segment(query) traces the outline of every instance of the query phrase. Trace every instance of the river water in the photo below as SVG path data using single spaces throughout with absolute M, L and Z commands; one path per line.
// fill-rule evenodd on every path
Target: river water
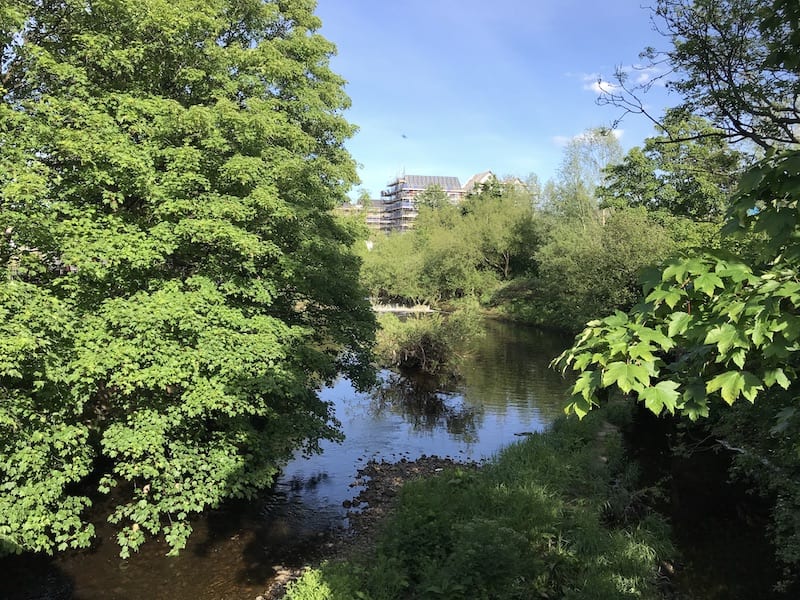
M 254 501 L 229 503 L 197 520 L 187 548 L 177 557 L 166 557 L 166 546 L 150 542 L 129 560 L 120 560 L 112 529 L 98 524 L 98 540 L 90 551 L 66 553 L 55 559 L 26 556 L 0 560 L 0 598 L 114 600 L 168 599 L 179 600 L 254 599 L 281 566 L 297 566 L 330 530 L 347 526 L 344 502 L 358 494 L 357 471 L 368 459 L 411 460 L 424 454 L 476 460 L 489 458 L 505 445 L 514 442 L 519 434 L 542 430 L 561 412 L 567 384 L 547 364 L 571 341 L 567 337 L 535 329 L 488 321 L 486 337 L 474 346 L 462 369 L 462 377 L 444 391 L 385 372 L 381 388 L 370 393 L 357 393 L 344 378 L 320 393 L 333 404 L 347 439 L 341 444 L 323 444 L 324 453 L 309 458 L 297 457 L 287 465 L 275 487 Z

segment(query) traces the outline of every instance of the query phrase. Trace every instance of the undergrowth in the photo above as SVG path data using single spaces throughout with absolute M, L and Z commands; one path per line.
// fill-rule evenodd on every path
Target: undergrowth
M 377 316 L 380 328 L 376 336 L 375 354 L 383 367 L 392 367 L 415 370 L 424 373 L 436 375 L 458 371 L 458 362 L 469 342 L 483 335 L 481 316 L 476 305 L 464 305 L 448 315 L 437 313 L 418 315 L 411 315 L 402 320 L 392 313 L 384 313 Z
M 582 420 L 562 418 L 548 431 L 506 448 L 497 458 L 477 471 L 457 468 L 427 479 L 411 481 L 403 487 L 397 512 L 386 524 L 376 548 L 345 561 L 330 562 L 308 572 L 288 589 L 288 600 L 388 600 L 406 598 L 459 600 L 544 598 L 589 599 L 658 598 L 657 563 L 673 554 L 666 523 L 646 510 L 629 510 L 638 497 L 631 468 L 624 459 L 619 432 L 604 421 L 602 414 L 593 414 Z

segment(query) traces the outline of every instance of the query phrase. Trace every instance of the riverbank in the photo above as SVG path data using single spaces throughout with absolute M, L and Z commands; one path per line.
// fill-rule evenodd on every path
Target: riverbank
M 328 561 L 342 561 L 367 556 L 375 550 L 377 538 L 386 520 L 396 507 L 401 489 L 407 482 L 422 478 L 432 477 L 455 468 L 472 470 L 480 468 L 480 463 L 472 461 L 460 461 L 449 457 L 429 456 L 424 455 L 416 460 L 401 459 L 397 462 L 379 461 L 370 461 L 363 468 L 358 470 L 355 484 L 363 484 L 364 488 L 351 500 L 345 501 L 349 528 L 333 532 L 321 542 L 316 552 L 310 558 L 306 567 L 292 568 L 276 566 L 276 575 L 260 598 L 264 600 L 278 600 L 285 597 L 287 584 L 295 581 L 314 565 L 318 566 Z
M 640 502 L 635 471 L 622 452 L 621 434 L 598 415 L 583 420 L 561 419 L 546 433 L 533 435 L 504 449 L 497 458 L 478 467 L 440 459 L 404 464 L 375 463 L 367 466 L 364 475 L 372 478 L 363 497 L 360 493 L 353 503 L 371 502 L 363 522 L 354 514 L 352 535 L 329 543 L 328 552 L 288 588 L 287 600 L 340 600 L 358 598 L 385 600 L 407 597 L 453 598 L 502 597 L 661 598 L 664 584 L 658 568 L 673 558 L 667 525 Z M 283 590 L 271 590 L 272 598 L 280 598 Z

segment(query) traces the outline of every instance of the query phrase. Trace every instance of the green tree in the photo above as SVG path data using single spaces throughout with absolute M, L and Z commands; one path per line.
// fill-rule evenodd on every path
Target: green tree
M 387 235 L 380 235 L 372 239 L 371 248 L 365 247 L 361 252 L 363 263 L 361 274 L 362 280 L 372 297 L 398 301 L 424 302 L 431 299 L 428 292 L 421 284 L 421 275 L 423 263 L 423 257 L 417 249 L 414 236 L 410 233 L 394 233 Z
M 271 483 L 282 461 L 299 447 L 314 451 L 320 438 L 337 438 L 328 407 L 313 390 L 342 371 L 365 383 L 374 320 L 357 279 L 358 261 L 351 253 L 352 236 L 331 214 L 356 177 L 354 163 L 342 144 L 354 129 L 340 115 L 348 103 L 342 80 L 328 69 L 333 46 L 315 32 L 320 26 L 311 1 L 137 0 L 45 2 L 18 0 L 0 8 L 0 232 L 0 490 L 0 552 L 43 551 L 88 546 L 94 530 L 84 517 L 92 485 L 114 497 L 109 521 L 118 525 L 122 555 L 138 548 L 148 536 L 162 536 L 175 552 L 186 544 L 191 515 L 233 497 L 250 497 Z
M 797 208 L 800 200 L 800 149 L 769 150 L 766 157 L 745 172 L 730 206 L 723 234 L 731 238 L 753 233 L 761 236 L 762 243 L 739 255 L 717 251 L 696 252 L 669 262 L 645 278 L 645 301 L 626 314 L 622 312 L 589 323 L 570 348 L 556 360 L 562 368 L 575 370 L 578 375 L 567 410 L 583 416 L 609 394 L 621 393 L 657 414 L 680 414 L 691 420 L 708 418 L 713 435 L 735 450 L 734 468 L 773 500 L 772 536 L 778 556 L 797 573 L 800 566 L 800 525 L 797 520 L 800 509 L 800 465 L 798 461 L 800 422 L 798 371 L 800 367 L 800 224 Z M 768 64 L 788 82 L 800 73 L 800 58 L 776 40 L 797 40 L 800 35 L 800 4 L 776 0 L 757 4 L 763 54 L 754 57 L 752 85 L 763 83 L 758 69 Z M 766 146 L 785 142 L 778 138 L 786 123 L 787 111 L 780 109 L 781 85 L 776 85 L 776 113 L 759 112 L 739 120 L 753 127 L 741 131 Z M 727 111 L 728 94 L 717 96 L 715 110 Z M 745 80 L 742 96 L 754 93 Z M 706 23 L 707 30 L 714 31 L 713 23 Z
M 572 139 L 565 148 L 556 181 L 545 187 L 545 203 L 548 210 L 562 217 L 579 221 L 584 223 L 598 216 L 598 203 L 596 197 L 596 188 L 605 182 L 605 168 L 622 160 L 623 154 L 621 146 L 613 131 L 603 128 L 596 128 L 588 130 Z
M 528 191 L 511 183 L 502 183 L 497 187 L 486 187 L 466 200 L 462 207 L 464 237 L 478 252 L 479 267 L 491 271 L 502 280 L 507 280 L 522 273 L 529 266 L 532 249 L 538 245 L 538 230 L 534 222 L 533 199 Z
M 414 199 L 415 204 L 419 207 L 427 207 L 433 209 L 438 209 L 443 207 L 448 204 L 450 200 L 447 194 L 439 184 L 433 184 L 418 194 Z
M 642 67 L 661 74 L 642 83 L 630 82 L 630 72 L 621 69 L 615 74 L 616 84 L 600 97 L 600 103 L 618 106 L 628 113 L 644 114 L 658 125 L 659 119 L 650 113 L 642 97 L 657 80 L 681 96 L 680 112 L 705 118 L 724 136 L 732 140 L 749 140 L 764 149 L 778 145 L 798 143 L 800 79 L 796 49 L 799 41 L 796 3 L 792 0 L 658 0 L 652 10 L 654 26 L 669 40 L 671 47 L 666 52 L 648 47 L 641 55 L 650 61 Z
M 597 194 L 601 201 L 601 206 L 643 206 L 652 210 L 664 210 L 674 215 L 687 217 L 694 220 L 719 222 L 722 218 L 741 172 L 742 154 L 729 146 L 727 140 L 714 133 L 723 133 L 701 118 L 670 109 L 658 129 L 665 133 L 645 139 L 644 149 L 635 147 L 625 157 L 623 161 L 607 167 L 605 183 L 597 188 Z
M 582 326 L 590 318 L 618 309 L 628 309 L 639 301 L 641 294 L 638 288 L 638 278 L 643 269 L 654 262 L 665 259 L 675 248 L 675 244 L 666 230 L 651 218 L 643 208 L 629 208 L 612 211 L 604 221 L 593 220 L 578 228 L 574 221 L 561 220 L 551 224 L 534 257 L 537 265 L 537 276 L 534 281 L 534 296 L 531 301 L 536 308 L 540 322 L 574 331 Z

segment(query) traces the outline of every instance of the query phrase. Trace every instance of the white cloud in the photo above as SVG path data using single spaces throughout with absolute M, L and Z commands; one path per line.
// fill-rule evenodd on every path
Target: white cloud
M 560 135 L 556 135 L 551 138 L 554 145 L 561 147 L 565 147 L 574 137 Z
M 557 135 L 552 137 L 551 141 L 555 146 L 563 148 L 573 141 L 587 141 L 591 139 L 592 135 L 588 130 L 572 136 Z M 624 134 L 624 129 L 614 128 L 607 131 L 618 140 L 621 139 Z
M 583 89 L 591 91 L 599 95 L 603 93 L 612 94 L 619 90 L 619 86 L 609 81 L 604 80 L 599 74 L 588 74 L 581 77 L 584 83 Z
M 664 76 L 668 73 L 665 69 L 657 65 L 649 65 L 636 64 L 625 67 L 619 69 L 637 85 L 655 85 L 663 87 L 666 83 Z

